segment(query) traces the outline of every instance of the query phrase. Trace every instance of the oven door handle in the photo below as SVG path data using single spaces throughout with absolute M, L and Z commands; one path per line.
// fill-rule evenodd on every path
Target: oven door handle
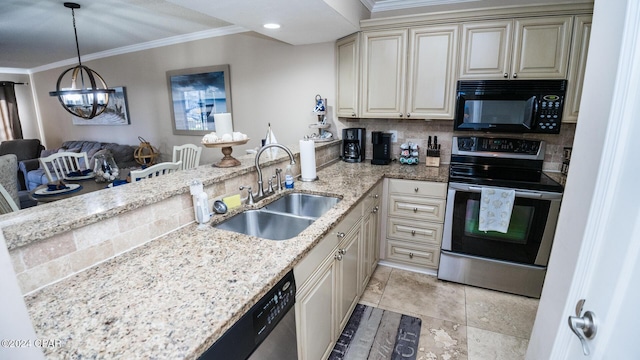
M 515 191 L 515 195 L 516 197 L 527 198 L 542 198 L 543 194 L 541 193 L 533 192 Z M 470 186 L 469 185 L 468 189 L 473 192 L 481 192 L 482 187 Z

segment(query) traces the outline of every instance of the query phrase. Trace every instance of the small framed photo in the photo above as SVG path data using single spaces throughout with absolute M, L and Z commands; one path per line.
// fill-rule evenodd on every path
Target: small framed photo
M 203 67 L 169 71 L 166 73 L 169 91 L 173 131 L 174 135 L 205 135 L 216 130 L 214 114 L 221 113 L 232 113 L 230 83 L 229 65 L 216 65 L 218 66 Z

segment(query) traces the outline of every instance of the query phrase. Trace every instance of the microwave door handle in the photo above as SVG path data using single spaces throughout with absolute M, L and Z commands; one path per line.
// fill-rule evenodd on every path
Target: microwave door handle
M 519 191 L 515 191 L 515 192 L 516 197 L 533 198 L 540 198 L 544 195 L 542 193 L 530 192 Z M 472 192 L 481 192 L 482 187 L 473 186 L 469 186 L 468 189 Z

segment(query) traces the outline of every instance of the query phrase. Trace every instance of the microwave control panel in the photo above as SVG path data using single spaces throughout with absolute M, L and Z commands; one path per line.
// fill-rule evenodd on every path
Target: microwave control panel
M 539 102 L 535 121 L 540 132 L 544 132 L 557 133 L 562 116 L 562 96 L 556 95 L 544 95 Z

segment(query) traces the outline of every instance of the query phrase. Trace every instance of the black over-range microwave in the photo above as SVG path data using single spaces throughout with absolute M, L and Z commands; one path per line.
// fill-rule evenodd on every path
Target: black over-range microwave
M 502 133 L 541 133 L 558 134 L 560 131 L 567 81 L 563 80 L 484 80 L 480 81 L 457 81 L 457 95 L 454 130 L 459 131 L 478 131 Z

